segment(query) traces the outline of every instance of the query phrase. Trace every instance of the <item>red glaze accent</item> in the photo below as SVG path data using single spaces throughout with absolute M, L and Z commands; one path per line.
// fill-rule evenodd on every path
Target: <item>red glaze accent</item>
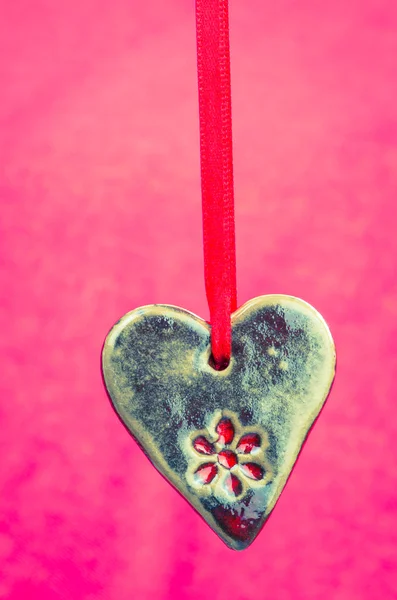
M 237 452 L 243 454 L 249 454 L 255 448 L 260 447 L 261 443 L 260 436 L 255 433 L 248 433 L 241 438 L 237 446 Z
M 227 469 L 230 469 L 236 465 L 238 461 L 236 454 L 230 450 L 224 450 L 218 453 L 218 461 L 221 465 Z
M 205 463 L 199 467 L 195 473 L 195 476 L 199 479 L 202 484 L 208 484 L 212 482 L 216 475 L 218 471 L 218 466 L 214 463 Z
M 213 445 L 203 436 L 198 436 L 193 442 L 193 446 L 194 448 L 198 453 L 207 455 L 211 455 L 215 453 L 215 449 Z
M 230 419 L 224 416 L 219 422 L 216 428 L 216 431 L 219 435 L 218 442 L 224 445 L 228 445 L 233 441 L 234 435 L 234 428 L 232 423 Z
M 225 484 L 229 493 L 235 496 L 237 496 L 241 494 L 242 490 L 242 484 L 240 480 L 233 473 L 229 473 L 225 481 Z
M 255 515 L 255 511 L 251 511 L 247 510 L 247 506 L 242 506 L 240 503 L 232 507 L 220 505 L 213 509 L 213 515 L 216 520 L 222 529 L 224 531 L 238 540 L 243 542 L 253 536 L 257 530 L 260 524 L 260 516 L 256 518 L 248 518 L 246 514 Z
M 246 476 L 252 479 L 257 480 L 261 480 L 263 477 L 265 472 L 264 469 L 260 466 L 254 463 L 249 463 L 241 464 L 240 462 L 240 467 Z

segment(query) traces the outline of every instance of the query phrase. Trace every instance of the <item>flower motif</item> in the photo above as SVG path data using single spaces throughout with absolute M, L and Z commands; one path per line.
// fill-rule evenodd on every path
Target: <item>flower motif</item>
M 242 427 L 235 416 L 224 415 L 217 417 L 213 435 L 209 429 L 205 432 L 194 432 L 189 438 L 192 457 L 188 471 L 188 480 L 194 487 L 207 495 L 212 492 L 222 499 L 231 501 L 241 496 L 249 489 L 269 482 L 272 474 L 270 465 L 265 458 L 264 451 L 268 445 L 266 432 L 253 431 Z

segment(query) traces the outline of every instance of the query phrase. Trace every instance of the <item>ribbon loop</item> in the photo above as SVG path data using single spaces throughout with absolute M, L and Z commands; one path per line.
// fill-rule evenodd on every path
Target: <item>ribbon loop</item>
M 205 283 L 208 303 L 210 312 L 212 357 L 215 368 L 222 369 L 229 363 L 231 352 L 231 314 L 236 308 L 236 274 L 233 173 L 230 64 L 228 9 L 228 0 L 196 0 L 197 58 L 198 74 L 200 136 L 201 181 L 202 195 Z

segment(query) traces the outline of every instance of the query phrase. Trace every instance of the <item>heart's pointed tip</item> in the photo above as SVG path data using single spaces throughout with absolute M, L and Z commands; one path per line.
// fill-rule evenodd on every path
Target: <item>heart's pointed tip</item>
M 248 549 L 255 540 L 257 536 L 256 535 L 253 539 L 242 541 L 232 540 L 234 541 L 225 540 L 224 538 L 220 538 L 224 543 L 229 550 L 232 550 L 238 552 Z
M 220 505 L 212 510 L 212 515 L 215 519 L 216 525 L 213 529 L 228 548 L 237 551 L 241 551 L 247 549 L 255 540 L 262 529 L 265 521 L 264 513 L 258 514 L 257 518 L 253 519 L 244 517 L 244 511 L 235 506 L 230 506 Z

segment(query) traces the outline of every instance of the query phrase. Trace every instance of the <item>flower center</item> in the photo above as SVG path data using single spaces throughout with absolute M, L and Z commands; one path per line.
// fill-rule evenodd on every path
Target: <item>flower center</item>
M 238 461 L 236 456 L 235 453 L 230 450 L 224 450 L 218 453 L 218 461 L 224 468 L 229 469 L 230 469 L 236 465 Z

